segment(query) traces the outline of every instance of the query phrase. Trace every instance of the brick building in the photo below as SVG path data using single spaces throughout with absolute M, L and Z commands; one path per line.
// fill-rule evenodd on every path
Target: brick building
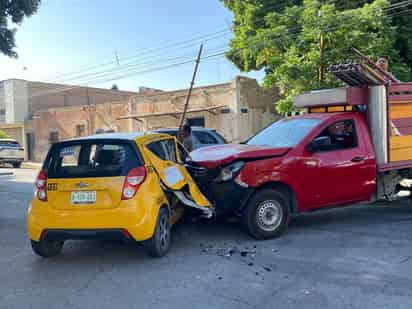
M 122 101 L 107 100 L 103 104 L 95 101 L 89 104 L 78 104 L 70 106 L 50 107 L 36 112 L 33 117 L 32 130 L 34 134 L 34 159 L 39 161 L 43 159 L 51 143 L 58 140 L 87 135 L 93 133 L 98 129 L 123 132 L 148 130 L 167 127 L 178 127 L 188 90 L 163 91 L 147 88 L 142 88 L 142 92 L 130 96 Z M 277 89 L 265 90 L 260 87 L 256 80 L 243 77 L 237 77 L 232 81 L 227 83 L 194 88 L 192 94 L 188 111 L 187 118 L 192 124 L 216 129 L 220 133 L 229 141 L 238 142 L 253 134 L 279 117 L 275 112 L 274 104 L 279 98 Z

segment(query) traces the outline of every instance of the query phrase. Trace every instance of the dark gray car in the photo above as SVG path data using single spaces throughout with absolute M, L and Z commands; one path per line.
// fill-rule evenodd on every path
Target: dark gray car
M 216 145 L 221 144 L 225 144 L 227 143 L 225 139 L 213 129 L 209 129 L 201 127 L 192 127 L 193 145 L 193 149 L 197 149 L 202 147 Z M 153 132 L 168 134 L 177 137 L 178 128 L 166 128 L 164 129 L 158 129 Z

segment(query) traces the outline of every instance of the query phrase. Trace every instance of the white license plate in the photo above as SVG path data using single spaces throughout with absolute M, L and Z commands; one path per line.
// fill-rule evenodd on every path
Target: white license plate
M 82 204 L 95 204 L 96 202 L 96 191 L 75 191 L 71 192 L 71 203 L 75 205 Z

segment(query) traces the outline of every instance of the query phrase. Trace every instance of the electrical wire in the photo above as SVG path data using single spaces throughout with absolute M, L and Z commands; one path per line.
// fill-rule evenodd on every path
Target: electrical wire
M 160 70 L 164 70 L 194 62 L 196 59 L 191 59 L 180 62 L 169 64 L 165 66 L 160 66 L 148 69 L 142 70 L 135 70 L 134 68 L 128 69 L 131 71 L 125 71 L 126 74 L 118 75 L 106 78 L 102 78 L 106 75 L 96 77 L 86 81 L 84 86 L 80 86 L 66 87 L 61 90 L 57 91 L 58 92 L 76 88 L 79 87 L 85 87 L 89 84 L 96 84 L 120 79 L 136 75 L 159 71 Z M 202 56 L 202 61 L 208 59 L 224 55 L 224 54 L 230 50 L 225 50 L 203 57 Z M 263 44 L 250 45 L 234 50 L 237 53 L 239 53 L 245 49 L 253 47 L 261 47 L 268 43 L 262 42 Z M 396 3 L 395 5 L 389 6 L 385 9 L 385 12 L 393 9 L 399 7 L 400 3 Z M 289 39 L 299 35 L 300 31 L 288 33 Z M 338 26 L 336 27 L 330 27 L 323 30 L 325 31 L 329 31 L 340 27 Z M 56 93 L 55 91 L 51 91 L 46 93 L 38 93 L 34 96 L 43 95 L 49 93 Z M 402 3 L 403 5 L 408 4 L 406 5 L 412 4 L 412 1 L 403 1 Z M 168 59 L 168 61 L 183 57 L 184 56 Z M 397 16 L 403 12 L 396 12 Z M 273 39 L 270 43 L 274 41 L 273 37 Z

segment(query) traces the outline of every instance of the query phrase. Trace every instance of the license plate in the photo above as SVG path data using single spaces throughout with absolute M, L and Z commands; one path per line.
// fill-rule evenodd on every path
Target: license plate
M 75 205 L 82 204 L 95 204 L 96 202 L 96 191 L 75 191 L 71 192 L 71 203 Z

